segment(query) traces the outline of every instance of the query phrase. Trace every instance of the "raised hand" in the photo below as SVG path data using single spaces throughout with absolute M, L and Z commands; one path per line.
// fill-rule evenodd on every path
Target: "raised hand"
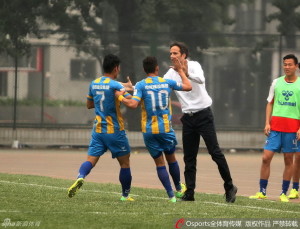
M 133 91 L 134 87 L 133 89 L 133 85 L 131 81 L 129 76 L 127 76 L 127 82 L 121 84 L 125 87 L 126 92 L 127 91 Z
M 173 64 L 174 65 L 169 67 L 173 68 L 175 71 L 179 72 L 177 71 L 183 70 L 183 63 L 177 58 L 175 57 L 171 59 L 171 60 Z

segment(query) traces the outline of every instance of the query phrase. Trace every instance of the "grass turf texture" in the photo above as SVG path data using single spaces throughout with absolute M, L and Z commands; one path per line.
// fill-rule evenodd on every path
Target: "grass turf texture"
M 195 194 L 196 202 L 185 202 L 169 203 L 164 190 L 139 188 L 133 187 L 131 193 L 136 202 L 120 202 L 120 186 L 113 184 L 103 184 L 88 182 L 87 178 L 82 188 L 77 192 L 75 197 L 71 198 L 67 198 L 67 189 L 75 181 L 28 175 L 18 175 L 4 174 L 0 173 L 0 228 L 5 218 L 9 218 L 11 222 L 22 221 L 40 222 L 39 228 L 143 228 L 174 228 L 175 223 L 175 219 L 184 218 L 205 218 L 209 219 L 234 218 L 257 218 L 275 218 L 280 219 L 285 218 L 290 219 L 297 218 L 300 214 L 299 204 L 289 203 L 281 203 L 277 201 L 262 200 L 264 201 L 250 200 L 245 197 L 237 197 L 236 203 L 232 204 L 225 203 L 224 197 L 220 195 L 199 193 Z

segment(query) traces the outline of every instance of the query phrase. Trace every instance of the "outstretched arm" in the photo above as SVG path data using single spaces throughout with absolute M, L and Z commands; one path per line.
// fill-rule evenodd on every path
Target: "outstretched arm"
M 139 102 L 133 99 L 128 99 L 123 96 L 125 92 L 126 91 L 117 91 L 116 89 L 115 94 L 115 95 L 118 99 L 118 100 L 128 107 L 131 108 L 136 108 L 139 104 Z

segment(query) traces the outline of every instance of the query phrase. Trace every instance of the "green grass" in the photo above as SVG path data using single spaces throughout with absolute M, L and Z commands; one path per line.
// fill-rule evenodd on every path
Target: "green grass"
M 88 179 L 74 198 L 67 198 L 67 189 L 73 182 L 72 180 L 54 179 L 55 178 L 25 175 L 12 175 L 0 173 L 0 229 L 4 219 L 9 218 L 12 222 L 23 221 L 40 222 L 40 228 L 110 228 L 108 229 L 117 228 L 174 228 L 175 219 L 184 218 L 205 218 L 209 219 L 234 218 L 265 218 L 285 218 L 289 219 L 298 218 L 300 214 L 300 209 L 299 204 L 291 203 L 282 203 L 268 200 L 260 201 L 250 200 L 244 197 L 238 197 L 235 204 L 226 204 L 222 195 L 217 195 L 197 193 L 195 202 L 186 202 L 168 203 L 164 190 L 139 188 L 133 187 L 131 192 L 136 201 L 134 202 L 120 202 L 120 186 L 113 184 L 103 184 L 88 182 Z

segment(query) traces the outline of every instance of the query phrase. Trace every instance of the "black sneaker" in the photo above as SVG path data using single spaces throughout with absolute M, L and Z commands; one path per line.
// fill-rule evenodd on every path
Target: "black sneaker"
M 183 201 L 195 201 L 194 196 L 194 194 L 185 193 L 181 199 Z
M 226 202 L 230 203 L 234 203 L 236 199 L 236 194 L 238 189 L 237 188 L 234 184 L 233 186 L 230 190 L 226 190 L 225 194 Z

